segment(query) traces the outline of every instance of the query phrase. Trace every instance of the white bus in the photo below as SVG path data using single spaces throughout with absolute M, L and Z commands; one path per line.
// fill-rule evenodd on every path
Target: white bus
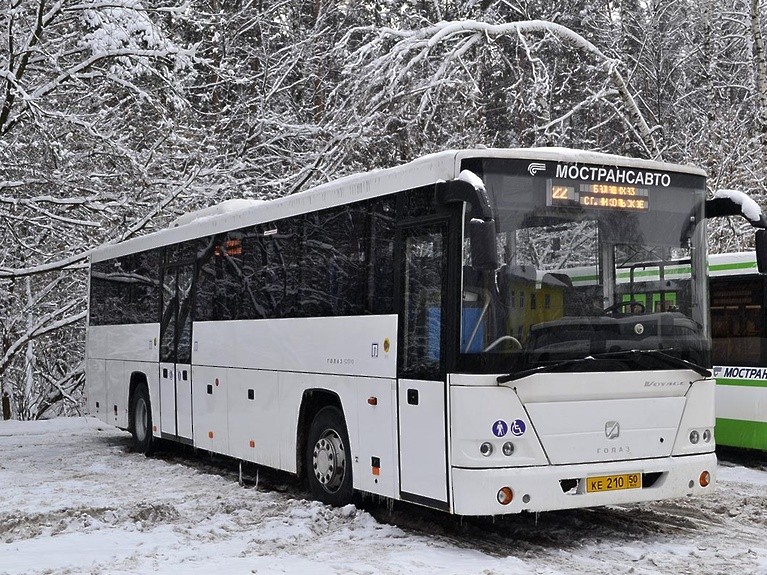
M 306 477 L 315 498 L 334 505 L 347 504 L 355 491 L 412 502 L 460 515 L 494 515 L 645 501 L 708 493 L 714 486 L 714 381 L 705 367 L 710 365 L 705 219 L 705 174 L 699 169 L 587 152 L 546 148 L 447 151 L 394 168 L 347 177 L 305 192 L 221 214 L 187 218 L 187 223 L 119 244 L 105 246 L 92 253 L 87 357 L 88 408 L 93 415 L 132 433 L 137 450 L 149 453 L 162 438 Z M 657 292 L 663 292 L 665 265 L 674 266 L 674 304 L 650 310 L 626 296 L 628 282 L 617 277 L 636 262 L 653 262 Z M 563 269 L 592 270 L 590 279 L 571 278 Z

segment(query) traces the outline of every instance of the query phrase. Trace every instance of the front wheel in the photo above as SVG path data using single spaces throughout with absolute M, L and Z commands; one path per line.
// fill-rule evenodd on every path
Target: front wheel
M 153 435 L 152 426 L 151 404 L 147 387 L 142 384 L 137 387 L 134 393 L 131 412 L 132 416 L 131 429 L 134 447 L 136 451 L 149 455 L 154 451 L 155 445 L 155 439 Z
M 353 494 L 352 467 L 351 453 L 345 421 L 340 410 L 331 406 L 321 408 L 314 418 L 310 427 L 306 449 L 306 460 L 310 490 L 315 499 L 332 506 L 342 506 L 351 502 Z

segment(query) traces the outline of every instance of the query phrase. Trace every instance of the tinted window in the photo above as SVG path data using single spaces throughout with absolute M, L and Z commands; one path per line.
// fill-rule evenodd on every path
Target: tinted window
M 241 229 L 210 239 L 211 248 L 199 251 L 196 305 L 196 319 L 204 321 L 219 320 L 334 316 L 393 313 L 393 274 L 394 212 L 392 199 L 382 199 L 344 206 L 306 215 Z
M 160 294 L 159 281 L 159 250 L 152 250 L 92 264 L 91 271 L 90 321 L 91 325 L 105 325 L 150 323 L 159 321 Z
M 762 308 L 764 300 L 764 280 L 760 278 L 740 277 L 736 278 L 711 278 L 710 283 L 712 343 L 712 359 L 714 365 L 727 366 L 758 366 L 762 364 L 762 348 L 764 344 L 765 333 Z

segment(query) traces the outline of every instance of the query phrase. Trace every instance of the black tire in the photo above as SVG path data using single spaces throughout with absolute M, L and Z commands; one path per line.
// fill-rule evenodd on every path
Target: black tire
M 324 503 L 339 507 L 351 503 L 353 495 L 352 458 L 346 425 L 341 411 L 335 407 L 328 406 L 321 409 L 315 416 L 310 426 L 306 448 L 306 465 L 309 487 L 314 498 Z
M 151 404 L 147 387 L 143 384 L 137 386 L 134 392 L 130 414 L 132 419 L 130 427 L 133 439 L 134 450 L 149 455 L 153 452 L 156 446 L 156 441 L 153 435 L 153 430 Z

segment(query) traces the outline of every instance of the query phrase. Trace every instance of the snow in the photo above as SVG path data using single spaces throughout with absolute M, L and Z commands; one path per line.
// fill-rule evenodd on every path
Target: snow
M 714 194 L 714 198 L 726 198 L 730 199 L 738 205 L 741 206 L 741 212 L 747 219 L 753 222 L 759 222 L 762 217 L 762 211 L 758 204 L 748 195 L 741 191 L 735 190 L 719 189 Z
M 247 210 L 261 204 L 266 202 L 263 200 L 253 200 L 236 198 L 234 199 L 226 200 L 215 205 L 192 212 L 181 215 L 171 223 L 170 227 L 177 227 L 196 222 L 200 222 L 215 217 Z
M 473 172 L 469 170 L 462 170 L 459 175 L 458 179 L 466 182 L 472 185 L 475 189 L 480 190 L 485 190 L 485 186 L 483 180 Z
M 0 422 L 0 574 L 218 574 L 403 574 L 552 575 L 574 574 L 767 573 L 767 529 L 762 518 L 767 471 L 726 462 L 719 469 L 719 489 L 714 497 L 629 506 L 518 516 L 502 519 L 468 518 L 461 520 L 441 513 L 402 504 L 392 506 L 363 502 L 366 510 L 350 505 L 337 510 L 305 499 L 301 486 L 287 476 L 261 470 L 261 482 L 238 483 L 235 464 L 198 452 L 165 451 L 150 459 L 131 451 L 129 436 L 90 417 L 31 422 Z

